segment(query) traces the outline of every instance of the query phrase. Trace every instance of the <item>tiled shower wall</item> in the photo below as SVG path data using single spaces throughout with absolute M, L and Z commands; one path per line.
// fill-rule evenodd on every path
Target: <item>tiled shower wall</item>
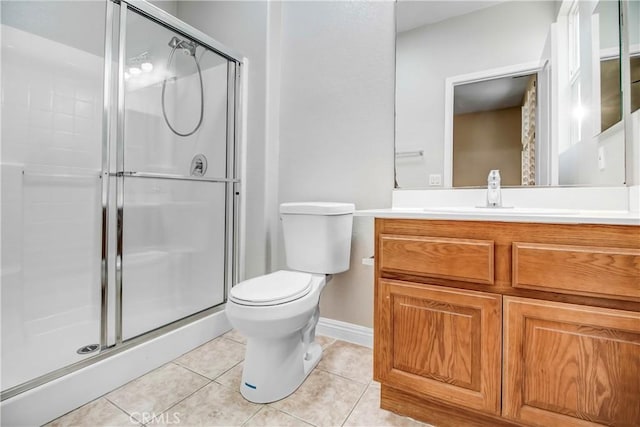
M 100 187 L 101 149 L 102 57 L 9 26 L 2 25 L 2 206 L 2 340 L 2 389 L 82 358 L 74 350 L 83 345 L 98 342 L 100 263 Z M 40 356 L 42 348 L 67 347 L 67 352 L 52 352 L 46 359 Z

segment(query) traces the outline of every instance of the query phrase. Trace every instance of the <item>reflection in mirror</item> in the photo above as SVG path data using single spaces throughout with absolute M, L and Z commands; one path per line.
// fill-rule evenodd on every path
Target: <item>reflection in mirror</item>
M 635 113 L 640 109 L 640 44 L 639 42 L 635 55 L 630 58 L 631 72 L 631 88 L 630 92 L 631 96 L 631 111 Z M 638 22 L 637 26 L 640 26 L 640 22 Z
M 634 185 L 640 184 L 640 1 L 624 1 L 622 5 L 623 11 L 626 16 L 623 27 L 625 30 L 623 40 L 628 47 L 625 51 L 629 51 L 628 69 L 623 62 L 624 78 L 623 95 L 626 91 L 630 96 L 623 96 L 623 100 L 626 134 L 627 132 L 626 151 L 627 183 Z
M 605 131 L 622 119 L 621 77 L 619 39 L 618 41 L 619 10 L 618 3 L 613 1 L 600 1 L 595 8 L 593 14 L 593 32 L 598 35 L 600 87 L 601 109 L 601 122 L 600 131 Z
M 630 91 L 631 112 L 633 113 L 636 122 L 640 123 L 639 115 L 640 105 L 640 1 L 631 1 L 627 3 L 629 19 L 627 21 L 627 25 L 629 37 L 630 65 L 630 82 L 631 86 Z M 640 133 L 635 133 L 636 144 L 640 144 Z M 636 132 L 640 132 L 640 128 L 636 127 Z
M 502 186 L 535 185 L 535 114 L 537 101 L 536 92 L 536 73 L 503 77 L 471 83 L 459 84 L 454 87 L 453 114 L 453 187 L 484 186 L 487 181 L 487 170 L 500 169 Z
M 397 4 L 396 87 L 396 185 L 401 188 L 485 186 L 489 169 L 502 170 L 504 185 L 623 185 L 625 177 L 624 160 L 624 128 L 621 118 L 619 26 L 617 1 L 440 1 L 418 2 L 399 0 Z M 513 83 L 520 79 L 521 89 L 500 107 L 491 107 L 507 82 Z M 460 109 L 465 91 L 476 92 L 477 98 L 472 104 L 482 101 L 485 105 Z M 498 118 L 501 114 L 513 118 L 509 124 Z M 528 98 L 522 86 L 530 88 Z

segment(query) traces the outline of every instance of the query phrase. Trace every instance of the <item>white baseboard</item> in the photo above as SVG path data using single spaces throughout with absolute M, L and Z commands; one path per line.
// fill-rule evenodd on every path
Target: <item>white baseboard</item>
M 370 348 L 373 348 L 373 329 L 354 324 L 326 318 L 320 317 L 316 330 L 317 334 L 323 335 L 356 344 Z
M 2 425 L 13 426 L 26 426 L 41 425 L 91 401 L 156 368 L 226 332 L 231 328 L 224 311 L 220 311 L 141 344 L 35 388 L 3 401 L 0 407 Z

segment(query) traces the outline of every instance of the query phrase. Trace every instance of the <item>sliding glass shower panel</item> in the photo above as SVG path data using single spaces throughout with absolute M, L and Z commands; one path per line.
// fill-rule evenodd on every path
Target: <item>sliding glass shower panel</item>
M 225 185 L 220 183 L 200 182 L 130 177 L 125 180 L 125 197 L 123 251 L 123 339 L 128 339 L 215 305 L 224 302 L 225 219 L 223 206 L 225 202 Z
M 227 171 L 227 119 L 228 61 L 195 41 L 129 9 L 126 16 L 126 32 L 124 58 L 124 139 L 120 142 L 121 158 L 119 163 L 124 194 L 122 208 L 122 339 L 126 340 L 223 302 L 225 285 L 227 186 L 225 182 Z
M 199 155 L 206 160 L 206 169 L 202 176 L 223 178 L 226 174 L 227 108 L 227 60 L 190 39 L 136 13 L 131 11 L 127 14 L 125 56 L 125 104 L 126 110 L 125 125 L 124 170 L 151 173 L 165 173 L 190 177 L 194 157 Z
M 1 2 L 2 80 L 2 149 L 1 153 L 2 263 L 1 309 L 2 343 L 1 365 L 2 391 L 91 356 L 77 352 L 81 347 L 100 344 L 101 185 L 103 81 L 105 2 Z

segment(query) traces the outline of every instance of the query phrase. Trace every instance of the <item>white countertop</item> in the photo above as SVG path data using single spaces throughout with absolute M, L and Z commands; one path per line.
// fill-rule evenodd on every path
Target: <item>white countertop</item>
M 584 210 L 562 209 L 534 209 L 530 208 L 524 209 L 512 208 L 433 207 L 429 208 L 394 208 L 359 210 L 355 212 L 355 216 L 368 216 L 384 218 L 412 219 L 451 220 L 493 221 L 516 222 L 556 223 L 578 224 L 582 223 L 589 224 L 640 225 L 640 213 L 620 210 Z

